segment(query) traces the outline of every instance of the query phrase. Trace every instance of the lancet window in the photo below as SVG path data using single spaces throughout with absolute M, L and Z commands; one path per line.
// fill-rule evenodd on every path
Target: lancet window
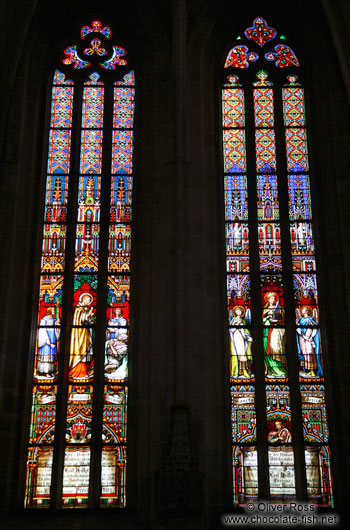
M 237 44 L 229 51 L 224 67 L 222 94 L 223 154 L 225 204 L 227 289 L 231 398 L 233 486 L 233 503 L 238 506 L 258 498 L 269 498 L 275 502 L 296 499 L 332 507 L 333 500 L 325 387 L 324 353 L 318 298 L 316 257 L 310 184 L 315 176 L 309 161 L 304 88 L 302 84 L 302 68 L 285 35 L 280 34 L 261 17 L 257 17 L 245 32 L 237 37 Z
M 25 507 L 35 508 L 62 507 L 124 507 L 126 502 L 127 419 L 130 279 L 135 78 L 124 48 L 113 44 L 111 29 L 96 20 L 82 28 L 78 43 L 65 48 L 59 67 L 53 75 L 45 173 L 44 212 L 40 277 L 38 281 L 38 304 L 36 329 L 32 352 L 33 377 L 25 494 Z

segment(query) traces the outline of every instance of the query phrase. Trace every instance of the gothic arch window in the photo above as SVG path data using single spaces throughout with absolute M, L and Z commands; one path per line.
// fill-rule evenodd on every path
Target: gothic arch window
M 53 75 L 47 155 L 44 216 L 36 335 L 33 341 L 33 364 L 32 397 L 25 497 L 25 506 L 34 508 L 61 507 L 124 507 L 126 500 L 126 429 L 128 382 L 128 355 L 132 194 L 134 102 L 135 80 L 125 49 L 113 43 L 111 29 L 97 20 L 82 28 L 78 43 L 65 49 L 60 65 Z
M 257 17 L 229 52 L 224 67 L 222 99 L 228 317 L 229 332 L 233 481 L 233 504 L 240 505 L 258 498 L 269 498 L 274 502 L 298 499 L 325 506 L 333 506 L 329 443 L 326 408 L 325 381 L 318 298 L 316 255 L 314 243 L 310 185 L 312 166 L 309 162 L 302 66 L 286 38 L 261 17 Z

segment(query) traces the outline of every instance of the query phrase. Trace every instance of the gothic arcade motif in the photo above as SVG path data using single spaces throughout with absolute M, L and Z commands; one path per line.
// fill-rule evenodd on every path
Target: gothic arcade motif
M 250 47 L 241 44 L 230 49 L 224 68 L 241 69 L 241 80 L 231 72 L 222 88 L 223 149 L 224 166 L 228 318 L 229 328 L 233 470 L 234 486 L 233 499 L 235 504 L 244 504 L 251 499 L 256 499 L 258 493 L 257 468 L 258 470 L 255 403 L 255 352 L 263 352 L 266 389 L 270 494 L 272 500 L 296 498 L 295 463 L 292 441 L 293 432 L 288 358 L 294 354 L 286 347 L 294 341 L 295 353 L 298 357 L 300 390 L 302 396 L 305 439 L 304 451 L 309 500 L 317 498 L 326 505 L 332 505 L 332 487 L 329 462 L 328 431 L 326 416 L 322 348 L 320 332 L 315 251 L 313 238 L 307 139 L 305 120 L 304 91 L 295 74 L 287 75 L 282 87 L 274 86 L 268 71 L 269 63 L 274 63 L 277 68 L 296 68 L 300 64 L 291 48 L 284 43 L 274 45 L 274 51 L 268 49 L 272 40 L 286 40 L 260 16 L 244 33 Z M 248 212 L 248 182 L 247 167 L 255 167 L 248 157 L 255 158 L 256 203 L 257 217 Z M 289 206 L 289 226 L 287 230 L 281 224 L 279 192 L 284 177 L 287 181 Z M 278 108 L 283 108 L 283 128 L 278 129 L 278 136 L 284 135 L 285 150 L 279 150 L 275 104 L 278 98 Z M 288 257 L 283 255 L 282 244 L 288 237 L 291 251 L 292 273 L 286 278 Z M 285 281 L 290 283 L 294 294 L 294 314 L 290 310 L 293 299 L 285 306 Z M 250 243 L 257 233 L 257 267 L 251 264 Z M 260 327 L 263 344 L 255 344 L 253 324 Z M 257 81 L 252 83 L 244 71 L 255 66 Z M 255 138 L 255 154 L 246 143 L 246 133 Z M 287 336 L 286 321 L 287 317 L 290 323 L 294 321 L 294 337 Z M 260 284 L 260 301 L 257 292 L 250 292 L 253 279 Z M 252 121 L 246 119 L 246 100 L 252 101 L 248 114 L 252 116 Z M 258 53 L 263 46 L 267 49 L 265 54 Z M 316 480 L 316 476 L 324 476 L 324 481 Z M 249 90 L 253 97 L 245 98 Z M 255 198 L 251 198 L 250 204 L 255 204 Z M 265 59 L 264 70 L 260 66 Z
M 65 49 L 64 69 L 87 70 L 81 92 L 65 74 L 57 70 L 53 78 L 43 234 L 36 351 L 33 382 L 32 411 L 28 452 L 25 507 L 45 508 L 50 506 L 57 397 L 67 394 L 65 443 L 61 450 L 64 456 L 61 506 L 66 507 L 87 507 L 90 493 L 90 462 L 93 455 L 91 443 L 96 365 L 104 369 L 102 451 L 96 457 L 100 459 L 101 477 L 100 506 L 124 507 L 126 496 L 126 436 L 128 381 L 128 347 L 133 163 L 133 131 L 135 79 L 133 70 L 115 69 L 126 66 L 126 50 L 110 44 L 111 30 L 96 20 L 81 29 L 81 43 Z M 77 106 L 81 100 L 80 145 L 80 160 L 74 160 L 71 147 L 72 143 L 73 111 Z M 113 103 L 108 108 L 102 72 L 115 70 L 114 79 L 106 75 L 113 83 Z M 75 246 L 66 241 L 68 224 L 68 210 L 74 218 Z M 96 321 L 104 322 L 101 314 L 106 316 L 106 335 L 98 337 Z M 107 277 L 107 300 L 101 300 L 101 280 Z M 101 249 L 101 222 L 106 226 L 108 235 Z M 107 134 L 111 147 L 109 155 L 103 149 Z M 74 290 L 64 299 L 63 294 L 71 284 Z M 79 167 L 79 175 L 73 177 L 71 166 Z M 63 334 L 65 347 L 64 352 L 59 351 Z M 107 206 L 101 209 L 102 191 Z M 106 114 L 112 115 L 108 131 Z M 67 379 L 60 377 L 60 372 L 67 373 Z M 97 355 L 102 362 L 96 363 Z

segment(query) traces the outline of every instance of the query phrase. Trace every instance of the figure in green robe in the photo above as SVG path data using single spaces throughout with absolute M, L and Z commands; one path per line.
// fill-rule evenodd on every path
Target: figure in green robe
M 264 327 L 263 330 L 263 340 L 265 356 L 265 375 L 272 377 L 287 377 L 286 363 L 285 342 L 285 329 L 279 326 L 284 326 L 284 309 L 279 304 L 278 294 L 271 292 L 266 294 L 266 303 L 263 309 L 262 319 Z

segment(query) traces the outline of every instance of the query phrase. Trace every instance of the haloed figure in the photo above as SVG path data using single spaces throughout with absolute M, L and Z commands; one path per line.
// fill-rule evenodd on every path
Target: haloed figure
M 276 326 L 280 326 L 284 325 L 284 310 L 280 305 L 278 295 L 274 291 L 266 294 L 265 298 L 266 300 L 263 310 L 262 318 L 264 327 L 263 332 L 263 338 L 265 354 L 265 359 L 266 375 L 273 377 L 285 377 L 287 373 L 285 366 L 286 362 L 285 347 L 285 329 Z
M 249 378 L 251 377 L 251 371 L 252 355 L 251 348 L 252 338 L 249 331 L 246 327 L 245 312 L 243 306 L 235 306 L 233 309 L 233 317 L 231 320 L 230 325 L 235 327 L 230 329 L 230 347 L 231 369 L 231 377 L 236 377 L 243 376 Z
M 323 373 L 320 356 L 320 345 L 319 330 L 316 328 L 311 328 L 307 326 L 316 326 L 317 322 L 316 318 L 313 318 L 312 309 L 308 306 L 303 306 L 301 309 L 301 317 L 299 313 L 297 333 L 297 347 L 300 364 L 307 375 L 313 377 L 322 377 Z
M 93 314 L 93 306 L 92 308 L 93 299 L 92 295 L 88 293 L 83 293 L 80 297 L 74 312 L 73 321 L 73 326 L 81 326 L 72 328 L 70 349 L 69 372 L 69 376 L 75 379 L 86 378 L 92 375 L 93 368 L 92 367 L 93 345 L 91 329 L 85 326 L 92 324 L 94 319 Z

